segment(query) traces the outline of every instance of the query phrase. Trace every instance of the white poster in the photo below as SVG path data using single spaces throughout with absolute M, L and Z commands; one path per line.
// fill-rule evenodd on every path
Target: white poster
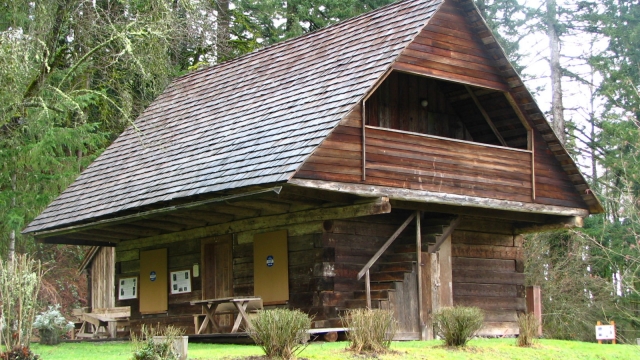
M 132 277 L 130 278 L 121 278 L 119 281 L 119 286 L 118 299 L 121 300 L 136 299 L 138 290 L 138 277 Z
M 170 273 L 171 279 L 171 294 L 178 294 L 191 292 L 191 279 L 190 270 L 183 270 Z
M 616 340 L 615 327 L 614 325 L 599 325 L 595 327 L 596 329 L 596 339 L 599 340 Z

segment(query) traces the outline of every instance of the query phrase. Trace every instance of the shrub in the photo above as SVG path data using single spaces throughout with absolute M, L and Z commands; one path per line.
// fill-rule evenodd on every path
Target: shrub
M 312 319 L 306 314 L 298 310 L 279 309 L 261 311 L 256 314 L 247 330 L 252 339 L 261 347 L 267 357 L 272 358 L 276 357 L 286 359 L 291 359 L 295 358 L 297 354 L 305 348 Z
M 519 331 L 519 335 L 517 339 L 517 346 L 525 347 L 533 345 L 538 335 L 538 331 L 539 323 L 537 317 L 532 313 L 527 314 L 521 314 L 518 318 Z
M 36 298 L 41 285 L 42 269 L 40 262 L 33 260 L 28 255 L 16 255 L 14 260 L 0 260 L 0 346 L 4 346 L 4 350 L 9 352 L 16 348 L 29 347 L 32 330 L 36 309 Z
M 437 311 L 433 316 L 433 322 L 436 334 L 444 340 L 446 346 L 465 346 L 468 341 L 483 325 L 484 315 L 481 309 L 474 307 L 446 307 Z
M 0 359 L 5 360 L 39 360 L 41 356 L 32 353 L 29 347 L 22 346 L 19 346 L 12 349 L 14 350 L 4 352 L 0 352 Z
M 148 327 L 142 325 L 140 336 L 137 336 L 132 332 L 131 340 L 133 348 L 133 360 L 175 360 L 179 359 L 179 354 L 173 345 L 176 339 L 184 334 L 182 330 L 172 326 L 168 326 L 159 331 L 158 328 Z M 157 336 L 164 337 L 160 340 L 153 338 Z
M 45 311 L 36 316 L 33 327 L 39 330 L 40 340 L 40 344 L 53 345 L 58 344 L 60 340 L 60 336 L 74 328 L 74 324 L 66 319 L 60 312 L 60 305 L 57 304 L 53 306 L 48 306 L 48 310 Z
M 349 311 L 346 317 L 342 319 L 344 325 L 349 329 L 347 334 L 350 344 L 349 349 L 357 353 L 364 352 L 384 353 L 388 351 L 397 328 L 395 320 L 391 311 L 375 309 L 354 309 Z

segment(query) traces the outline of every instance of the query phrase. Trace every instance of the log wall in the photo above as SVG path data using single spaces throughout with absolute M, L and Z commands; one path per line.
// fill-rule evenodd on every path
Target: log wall
M 322 240 L 323 226 L 322 222 L 316 222 L 292 225 L 285 227 L 263 229 L 259 231 L 241 232 L 234 234 L 233 247 L 233 292 L 235 296 L 253 295 L 253 234 L 285 229 L 288 231 L 290 300 L 287 306 L 304 310 L 316 315 L 317 320 L 327 319 L 324 309 L 319 305 L 323 299 L 318 297 L 318 291 L 332 289 L 333 283 L 328 281 L 324 275 L 323 258 L 327 256 Z M 189 301 L 202 299 L 202 288 L 201 277 L 193 278 L 192 293 L 172 295 L 168 292 L 168 314 L 146 315 L 142 318 L 139 309 L 139 300 L 116 301 L 116 306 L 131 306 L 132 329 L 138 330 L 143 323 L 150 325 L 173 325 L 181 328 L 188 334 L 194 334 L 193 314 L 200 312 L 200 307 L 190 306 Z M 201 248 L 202 238 L 193 238 L 160 245 L 145 246 L 128 250 L 117 250 L 116 255 L 116 277 L 138 276 L 140 269 L 139 252 L 165 247 L 168 251 L 168 272 L 190 268 L 196 263 L 200 263 L 201 271 L 206 264 L 201 264 Z M 146 238 L 145 245 L 150 242 Z
M 494 336 L 513 335 L 518 334 L 517 315 L 526 311 L 524 283 L 524 270 L 522 240 L 522 235 L 512 235 L 512 224 L 492 221 L 470 221 L 466 220 L 452 236 L 452 257 L 453 295 L 454 305 L 477 306 L 485 311 L 485 326 L 479 334 L 486 336 Z

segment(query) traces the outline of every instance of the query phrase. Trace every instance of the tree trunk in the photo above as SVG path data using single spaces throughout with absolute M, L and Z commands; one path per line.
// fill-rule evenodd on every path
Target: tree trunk
M 8 258 L 11 262 L 14 260 L 15 256 L 15 240 L 16 238 L 15 229 L 11 229 L 9 240 Z M 15 173 L 11 175 L 11 186 L 13 193 L 12 195 L 11 206 L 12 209 L 16 207 L 16 194 L 15 196 L 16 188 L 16 175 Z
M 561 83 L 562 75 L 562 70 L 560 64 L 560 44 L 559 35 L 557 31 L 557 6 L 555 0 L 547 0 L 546 7 L 547 5 L 547 34 L 549 39 L 550 53 L 550 62 L 552 93 L 552 127 L 563 146 L 566 142 L 565 129 L 565 121 L 563 111 L 562 87 Z
M 216 58 L 217 62 L 222 62 L 230 58 L 231 55 L 229 49 L 229 25 L 230 21 L 229 6 L 229 0 L 216 0 L 217 17 L 216 22 L 217 22 L 216 37 Z

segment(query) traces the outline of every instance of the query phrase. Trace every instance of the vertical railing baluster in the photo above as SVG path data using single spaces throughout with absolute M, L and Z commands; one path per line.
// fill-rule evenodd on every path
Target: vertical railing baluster
M 367 270 L 365 275 L 365 279 L 366 285 L 365 283 L 366 291 L 366 295 L 367 309 L 371 309 L 371 300 L 370 281 L 370 274 L 369 270 Z

